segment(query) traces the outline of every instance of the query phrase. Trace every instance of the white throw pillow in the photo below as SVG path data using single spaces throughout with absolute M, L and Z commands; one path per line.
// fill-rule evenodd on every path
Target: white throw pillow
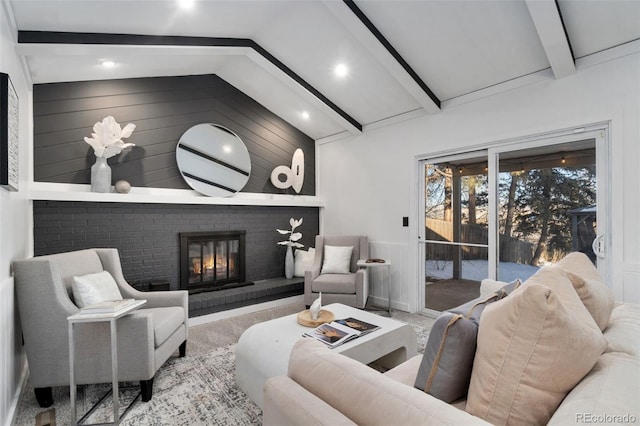
M 494 293 L 504 286 L 509 283 L 501 281 L 494 280 L 486 278 L 481 281 L 480 290 L 480 298 L 485 297 Z
M 72 289 L 75 303 L 80 308 L 102 302 L 116 300 L 123 300 L 122 296 L 114 279 L 108 271 L 102 271 L 102 272 L 73 277 Z
M 301 250 L 299 249 L 295 251 L 294 276 L 299 277 L 304 277 L 305 271 L 313 266 L 315 255 L 315 248 L 309 248 L 308 251 Z
M 513 284 L 520 281 L 518 278 L 510 283 L 508 282 L 494 280 L 486 278 L 481 281 L 480 290 L 480 297 L 482 298 L 487 297 L 495 293 L 504 287 L 508 285 Z M 520 286 L 521 282 L 520 284 L 516 284 L 516 288 Z
M 330 273 L 337 274 L 346 274 L 350 273 L 350 265 L 353 246 L 332 246 L 324 245 L 324 259 L 321 274 L 326 274 Z

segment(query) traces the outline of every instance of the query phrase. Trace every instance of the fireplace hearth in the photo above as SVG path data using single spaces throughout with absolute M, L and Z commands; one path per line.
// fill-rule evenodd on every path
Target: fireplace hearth
M 207 231 L 199 232 L 180 233 L 180 289 L 188 290 L 191 294 L 206 291 L 212 291 L 254 284 L 245 280 L 245 231 Z

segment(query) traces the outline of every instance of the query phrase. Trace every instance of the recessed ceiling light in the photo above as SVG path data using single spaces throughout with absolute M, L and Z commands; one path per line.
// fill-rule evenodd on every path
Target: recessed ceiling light
M 188 10 L 189 9 L 193 8 L 195 1 L 193 0 L 178 0 L 178 4 L 180 7 L 180 8 Z
M 103 60 L 101 64 L 102 64 L 103 67 L 107 68 L 111 68 L 115 66 L 115 62 L 114 62 L 110 60 Z
M 346 65 L 342 63 L 338 63 L 334 68 L 334 73 L 336 76 L 341 78 L 346 76 L 348 73 L 348 69 Z
M 309 113 L 306 111 L 302 111 L 300 115 L 301 115 L 301 116 L 304 120 L 308 120 L 310 117 Z

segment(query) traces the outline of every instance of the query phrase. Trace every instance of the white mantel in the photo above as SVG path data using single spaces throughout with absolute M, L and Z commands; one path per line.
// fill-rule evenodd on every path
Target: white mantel
M 252 193 L 238 193 L 231 197 L 210 197 L 204 196 L 193 190 L 156 188 L 133 187 L 128 194 L 112 193 L 99 193 L 91 192 L 90 185 L 82 184 L 32 182 L 27 185 L 27 197 L 31 200 L 66 201 L 99 202 L 130 203 L 181 204 L 214 205 L 280 206 L 313 207 L 324 207 L 324 201 L 316 196 Z

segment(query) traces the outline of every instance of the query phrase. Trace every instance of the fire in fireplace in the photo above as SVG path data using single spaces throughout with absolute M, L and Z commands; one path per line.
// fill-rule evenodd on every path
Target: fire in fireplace
M 209 291 L 252 284 L 245 282 L 245 231 L 217 231 L 215 232 L 200 232 L 180 233 L 180 288 L 188 290 L 192 293 L 203 291 Z

